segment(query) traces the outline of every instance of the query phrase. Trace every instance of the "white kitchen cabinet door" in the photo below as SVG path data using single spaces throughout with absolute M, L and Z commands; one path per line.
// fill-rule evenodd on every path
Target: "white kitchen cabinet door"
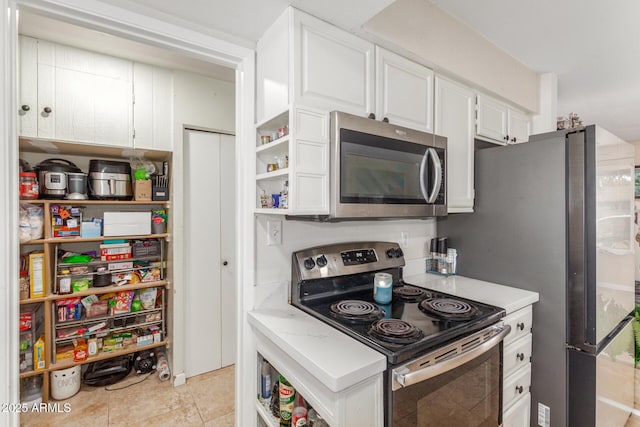
M 145 64 L 134 63 L 133 72 L 134 107 L 133 111 L 134 133 L 134 147 L 150 149 L 171 151 L 173 147 L 173 73 L 169 70 Z
M 530 417 L 531 395 L 528 393 L 516 403 L 504 412 L 503 417 L 503 427 L 529 427 L 530 423 Z
M 380 120 L 386 117 L 392 123 L 422 131 L 433 132 L 433 89 L 434 75 L 433 71 L 423 66 L 382 48 L 376 46 L 376 118 Z
M 529 118 L 525 113 L 509 108 L 508 113 L 508 129 L 509 143 L 520 143 L 528 141 L 530 132 L 530 122 Z
M 478 136 L 488 138 L 499 144 L 503 145 L 507 143 L 507 132 L 508 108 L 505 104 L 481 94 L 477 94 L 477 117 L 476 132 Z
M 31 123 L 21 126 L 21 135 L 115 146 L 132 146 L 132 64 L 128 61 L 41 40 L 36 40 L 37 50 L 37 64 L 35 74 L 32 67 L 21 67 L 21 93 L 31 94 L 31 87 L 36 87 L 37 99 L 35 111 L 37 131 L 34 136 Z M 28 51 L 19 53 L 25 64 L 32 54 Z M 31 50 L 34 45 L 31 42 L 20 44 Z
M 335 109 L 362 116 L 373 112 L 373 65 L 374 45 L 356 36 L 309 15 L 294 11 L 294 102 L 302 105 L 330 111 Z
M 455 82 L 436 76 L 435 81 L 435 133 L 447 137 L 447 205 L 449 213 L 464 212 L 473 212 L 474 198 L 474 116 L 475 96 L 472 90 Z
M 18 74 L 19 78 L 19 102 L 18 107 L 19 129 L 20 136 L 37 137 L 38 129 L 38 108 L 37 97 L 38 47 L 37 40 L 33 38 L 24 36 L 19 36 L 19 58 L 20 60 L 18 64 L 19 70 Z

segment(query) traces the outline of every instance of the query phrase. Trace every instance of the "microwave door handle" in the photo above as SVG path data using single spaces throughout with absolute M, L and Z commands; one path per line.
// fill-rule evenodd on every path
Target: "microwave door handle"
M 422 193 L 427 203 L 434 203 L 437 199 L 442 183 L 442 165 L 435 149 L 433 148 L 428 148 L 421 162 L 420 172 L 422 179 L 420 184 Z M 431 159 L 433 174 L 433 186 L 430 192 L 427 191 L 426 186 L 427 178 L 426 174 L 428 173 L 427 166 L 427 161 Z

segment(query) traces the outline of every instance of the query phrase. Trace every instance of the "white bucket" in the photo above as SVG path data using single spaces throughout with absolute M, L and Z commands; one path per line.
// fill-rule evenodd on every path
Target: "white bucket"
M 60 400 L 66 399 L 74 395 L 79 391 L 81 383 L 81 366 L 77 366 L 63 370 L 52 371 L 50 376 L 51 384 L 51 394 L 53 399 Z

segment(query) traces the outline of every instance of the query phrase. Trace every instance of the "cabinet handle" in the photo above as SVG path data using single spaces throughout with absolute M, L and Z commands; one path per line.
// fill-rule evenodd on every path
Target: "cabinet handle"
M 522 394 L 524 389 L 523 386 L 516 386 L 516 391 L 518 394 Z
M 523 361 L 525 356 L 524 357 L 524 353 L 518 353 L 516 357 L 519 361 Z
M 506 135 L 503 139 L 508 142 L 509 140 L 509 135 Z
M 517 328 L 521 331 L 523 331 L 525 327 L 525 324 L 522 322 L 521 322 L 517 324 Z
M 514 137 L 510 140 L 515 143 L 517 139 L 515 138 L 517 137 Z
M 223 266 L 227 266 L 228 265 L 228 261 L 223 261 Z
M 49 107 L 44 107 L 43 112 L 44 110 L 44 113 L 48 114 L 52 112 L 52 109 Z
M 389 119 L 386 117 L 385 116 L 382 120 L 383 122 L 388 123 L 389 123 Z
M 374 119 L 376 118 L 374 113 L 370 113 L 368 116 L 369 120 L 370 119 L 376 120 Z
M 21 107 L 22 111 L 25 111 L 26 112 L 30 110 L 30 106 L 25 104 L 26 105 L 22 105 Z

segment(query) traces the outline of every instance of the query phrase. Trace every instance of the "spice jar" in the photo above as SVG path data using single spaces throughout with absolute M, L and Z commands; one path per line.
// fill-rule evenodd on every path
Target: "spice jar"
M 20 199 L 37 199 L 39 192 L 39 188 L 35 172 L 20 172 L 19 177 Z

